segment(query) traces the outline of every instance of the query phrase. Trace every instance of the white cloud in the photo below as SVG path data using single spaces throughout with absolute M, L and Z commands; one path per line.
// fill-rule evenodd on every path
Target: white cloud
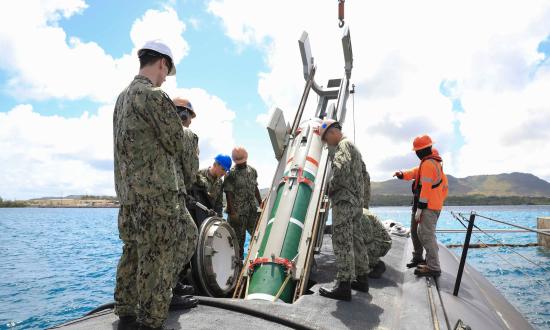
M 93 115 L 86 113 L 77 118 L 67 118 L 60 116 L 43 116 L 36 112 L 30 104 L 22 104 L 5 113 L 0 113 L 0 142 L 2 170 L 0 174 L 0 195 L 4 198 L 20 198 L 41 197 L 47 195 L 63 195 L 88 193 L 114 195 L 112 127 L 113 105 L 105 105 L 98 109 L 97 114 Z M 193 103 L 198 115 L 191 127 L 199 136 L 201 152 L 200 158 L 201 166 L 209 166 L 214 156 L 219 153 L 229 154 L 234 144 L 232 133 L 232 122 L 234 114 L 221 99 L 199 88 L 187 89 L 169 89 L 170 94 L 188 97 Z
M 113 106 L 102 106 L 94 116 L 86 113 L 77 118 L 66 118 L 59 116 L 43 116 L 33 111 L 32 105 L 25 104 L 17 106 L 7 113 L 0 113 L 0 147 L 3 151 L 0 155 L 0 161 L 3 165 L 0 174 L 0 196 L 7 198 L 20 198 L 39 197 L 47 195 L 61 195 L 90 193 L 111 195 L 115 192 L 113 188 L 112 113 Z
M 214 158 L 217 154 L 221 153 L 230 155 L 235 142 L 233 136 L 233 121 L 235 114 L 227 105 L 223 100 L 216 96 L 210 95 L 204 90 L 199 88 L 183 89 L 185 88 L 177 88 L 172 84 L 168 84 L 164 88 L 172 98 L 177 97 L 187 98 L 192 104 L 198 116 L 193 120 L 190 128 L 199 136 L 200 162 L 201 167 L 206 167 L 212 164 Z
M 8 87 L 10 94 L 25 100 L 58 98 L 63 99 L 77 99 L 88 98 L 105 104 L 98 109 L 96 114 L 85 113 L 77 118 L 67 118 L 60 115 L 46 116 L 40 114 L 40 109 L 30 104 L 22 104 L 0 113 L 0 142 L 2 169 L 0 176 L 0 195 L 4 198 L 28 198 L 48 195 L 89 194 L 114 194 L 112 132 L 112 115 L 114 99 L 138 72 L 139 64 L 136 55 L 137 50 L 146 40 L 161 38 L 171 46 L 176 65 L 189 53 L 189 46 L 183 37 L 186 27 L 173 9 L 167 7 L 161 10 L 148 10 L 132 24 L 130 35 L 134 48 L 120 58 L 113 58 L 95 42 L 83 42 L 75 37 L 68 37 L 65 31 L 56 25 L 59 20 L 81 12 L 87 7 L 83 1 L 48 1 L 31 3 L 14 2 L 9 4 L 9 8 L 0 12 L 0 69 L 5 70 L 9 77 Z M 229 153 L 234 143 L 232 124 L 235 115 L 221 99 L 200 88 L 181 89 L 177 87 L 175 78 L 168 78 L 164 86 L 169 95 L 190 98 L 197 110 L 198 116 L 191 127 L 200 137 L 201 165 L 208 166 L 217 153 Z
M 545 1 L 518 2 L 486 1 L 434 1 L 420 3 L 408 1 L 390 2 L 374 2 L 356 1 L 346 2 L 346 22 L 350 24 L 354 56 L 353 81 L 357 87 L 355 116 L 357 141 L 375 180 L 389 179 L 394 168 L 417 163 L 410 153 L 411 140 L 415 135 L 426 132 L 433 135 L 441 152 L 445 155 L 447 172 L 460 175 L 521 171 L 530 172 L 550 180 L 550 160 L 539 156 L 541 151 L 547 154 L 548 136 L 541 132 L 536 120 L 550 121 L 549 97 L 550 77 L 540 65 L 544 55 L 537 52 L 537 45 L 550 34 L 550 5 Z M 258 92 L 269 108 L 282 107 L 288 120 L 296 109 L 304 84 L 297 40 L 303 30 L 309 31 L 313 55 L 318 66 L 317 82 L 324 85 L 327 79 L 342 76 L 343 61 L 336 16 L 337 10 L 335 2 L 307 1 L 258 1 L 214 0 L 209 3 L 209 11 L 221 18 L 227 34 L 241 47 L 252 46 L 264 49 L 269 70 L 259 74 Z M 441 82 L 456 81 L 452 96 L 461 98 L 465 111 L 457 115 L 452 110 L 452 101 L 440 93 Z M 454 134 L 455 121 L 466 144 L 459 150 L 450 147 L 460 141 Z M 353 135 L 350 104 L 345 128 L 349 136 Z M 536 150 L 538 154 L 531 154 L 521 161 L 520 153 Z M 258 122 L 265 123 L 267 116 L 263 114 L 258 117 Z M 511 145 L 510 140 L 516 140 L 517 148 Z
M 64 30 L 57 25 L 59 20 L 81 13 L 88 6 L 82 1 L 11 1 L 0 13 L 0 43 L 2 50 L 0 57 L 0 69 L 5 70 L 10 78 L 6 87 L 8 93 L 24 100 L 56 98 L 73 100 L 87 98 L 100 102 L 112 102 L 117 92 L 123 88 L 138 70 L 139 64 L 136 55 L 137 50 L 148 39 L 164 39 L 173 50 L 175 64 L 179 63 L 188 52 L 189 47 L 182 35 L 186 27 L 173 9 L 167 7 L 162 10 L 149 10 L 133 24 L 130 35 L 134 48 L 128 53 L 118 58 L 114 58 L 94 42 L 84 42 L 73 36 L 68 36 Z

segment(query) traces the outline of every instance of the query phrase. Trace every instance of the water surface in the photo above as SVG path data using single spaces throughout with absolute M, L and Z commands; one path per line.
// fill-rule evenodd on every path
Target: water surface
M 116 217 L 119 209 L 40 209 L 36 208 L 0 209 L 0 329 L 43 329 L 81 316 L 101 304 L 112 301 L 116 268 L 122 245 L 118 237 Z M 506 248 L 472 249 L 468 255 L 468 262 L 482 272 L 535 327 L 542 329 L 550 328 L 550 251 L 535 247 L 514 249 L 543 267 L 532 265 Z M 463 228 L 450 215 L 449 210 L 468 212 L 474 209 L 482 214 L 535 228 L 537 216 L 550 216 L 550 206 L 496 206 L 448 207 L 442 214 L 437 228 Z M 407 224 L 410 220 L 410 209 L 405 207 L 379 207 L 372 210 L 383 219 L 392 219 Z M 510 243 L 536 242 L 536 235 L 528 233 L 512 234 L 490 234 L 501 240 Z M 446 244 L 461 244 L 465 234 L 444 234 L 437 237 Z M 482 228 L 504 228 L 506 226 L 479 219 L 475 221 Z M 487 237 L 476 233 L 471 242 L 476 242 L 480 239 L 487 243 L 494 243 Z M 458 255 L 461 249 L 452 249 Z

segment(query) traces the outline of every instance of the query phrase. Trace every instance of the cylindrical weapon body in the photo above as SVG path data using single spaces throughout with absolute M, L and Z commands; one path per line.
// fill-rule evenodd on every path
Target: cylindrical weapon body
M 257 256 L 252 257 L 249 291 L 246 299 L 281 300 L 285 302 L 292 302 L 295 285 L 295 281 L 292 277 L 293 262 L 299 252 L 299 244 L 306 221 L 314 221 L 314 219 L 305 219 L 309 207 L 323 145 L 319 135 L 319 120 L 313 119 L 302 124 L 297 135 L 292 142 L 283 177 L 278 187 L 275 199 Z

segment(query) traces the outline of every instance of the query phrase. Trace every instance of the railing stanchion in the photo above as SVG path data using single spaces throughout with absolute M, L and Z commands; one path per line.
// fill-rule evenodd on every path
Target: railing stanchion
M 475 216 L 475 212 L 471 212 L 468 225 L 462 253 L 455 284 L 453 294 L 453 295 L 457 297 L 460 286 L 464 268 L 469 247 L 470 240 L 472 232 L 474 225 Z

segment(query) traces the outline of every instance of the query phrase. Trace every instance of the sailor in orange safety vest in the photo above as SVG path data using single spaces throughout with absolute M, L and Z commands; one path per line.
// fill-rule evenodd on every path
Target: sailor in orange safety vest
M 413 150 L 421 161 L 419 166 L 408 170 L 395 172 L 393 176 L 403 180 L 413 180 L 412 189 L 414 197 L 411 219 L 411 236 L 414 248 L 412 260 L 407 265 L 408 268 L 417 267 L 414 273 L 418 276 L 439 276 L 441 272 L 438 253 L 438 246 L 435 233 L 438 218 L 448 193 L 448 183 L 447 178 L 443 171 L 442 163 L 442 159 L 436 149 L 432 148 L 433 142 L 431 138 L 427 135 L 422 135 L 415 138 L 413 142 Z M 426 260 L 422 258 L 424 248 L 426 251 Z

